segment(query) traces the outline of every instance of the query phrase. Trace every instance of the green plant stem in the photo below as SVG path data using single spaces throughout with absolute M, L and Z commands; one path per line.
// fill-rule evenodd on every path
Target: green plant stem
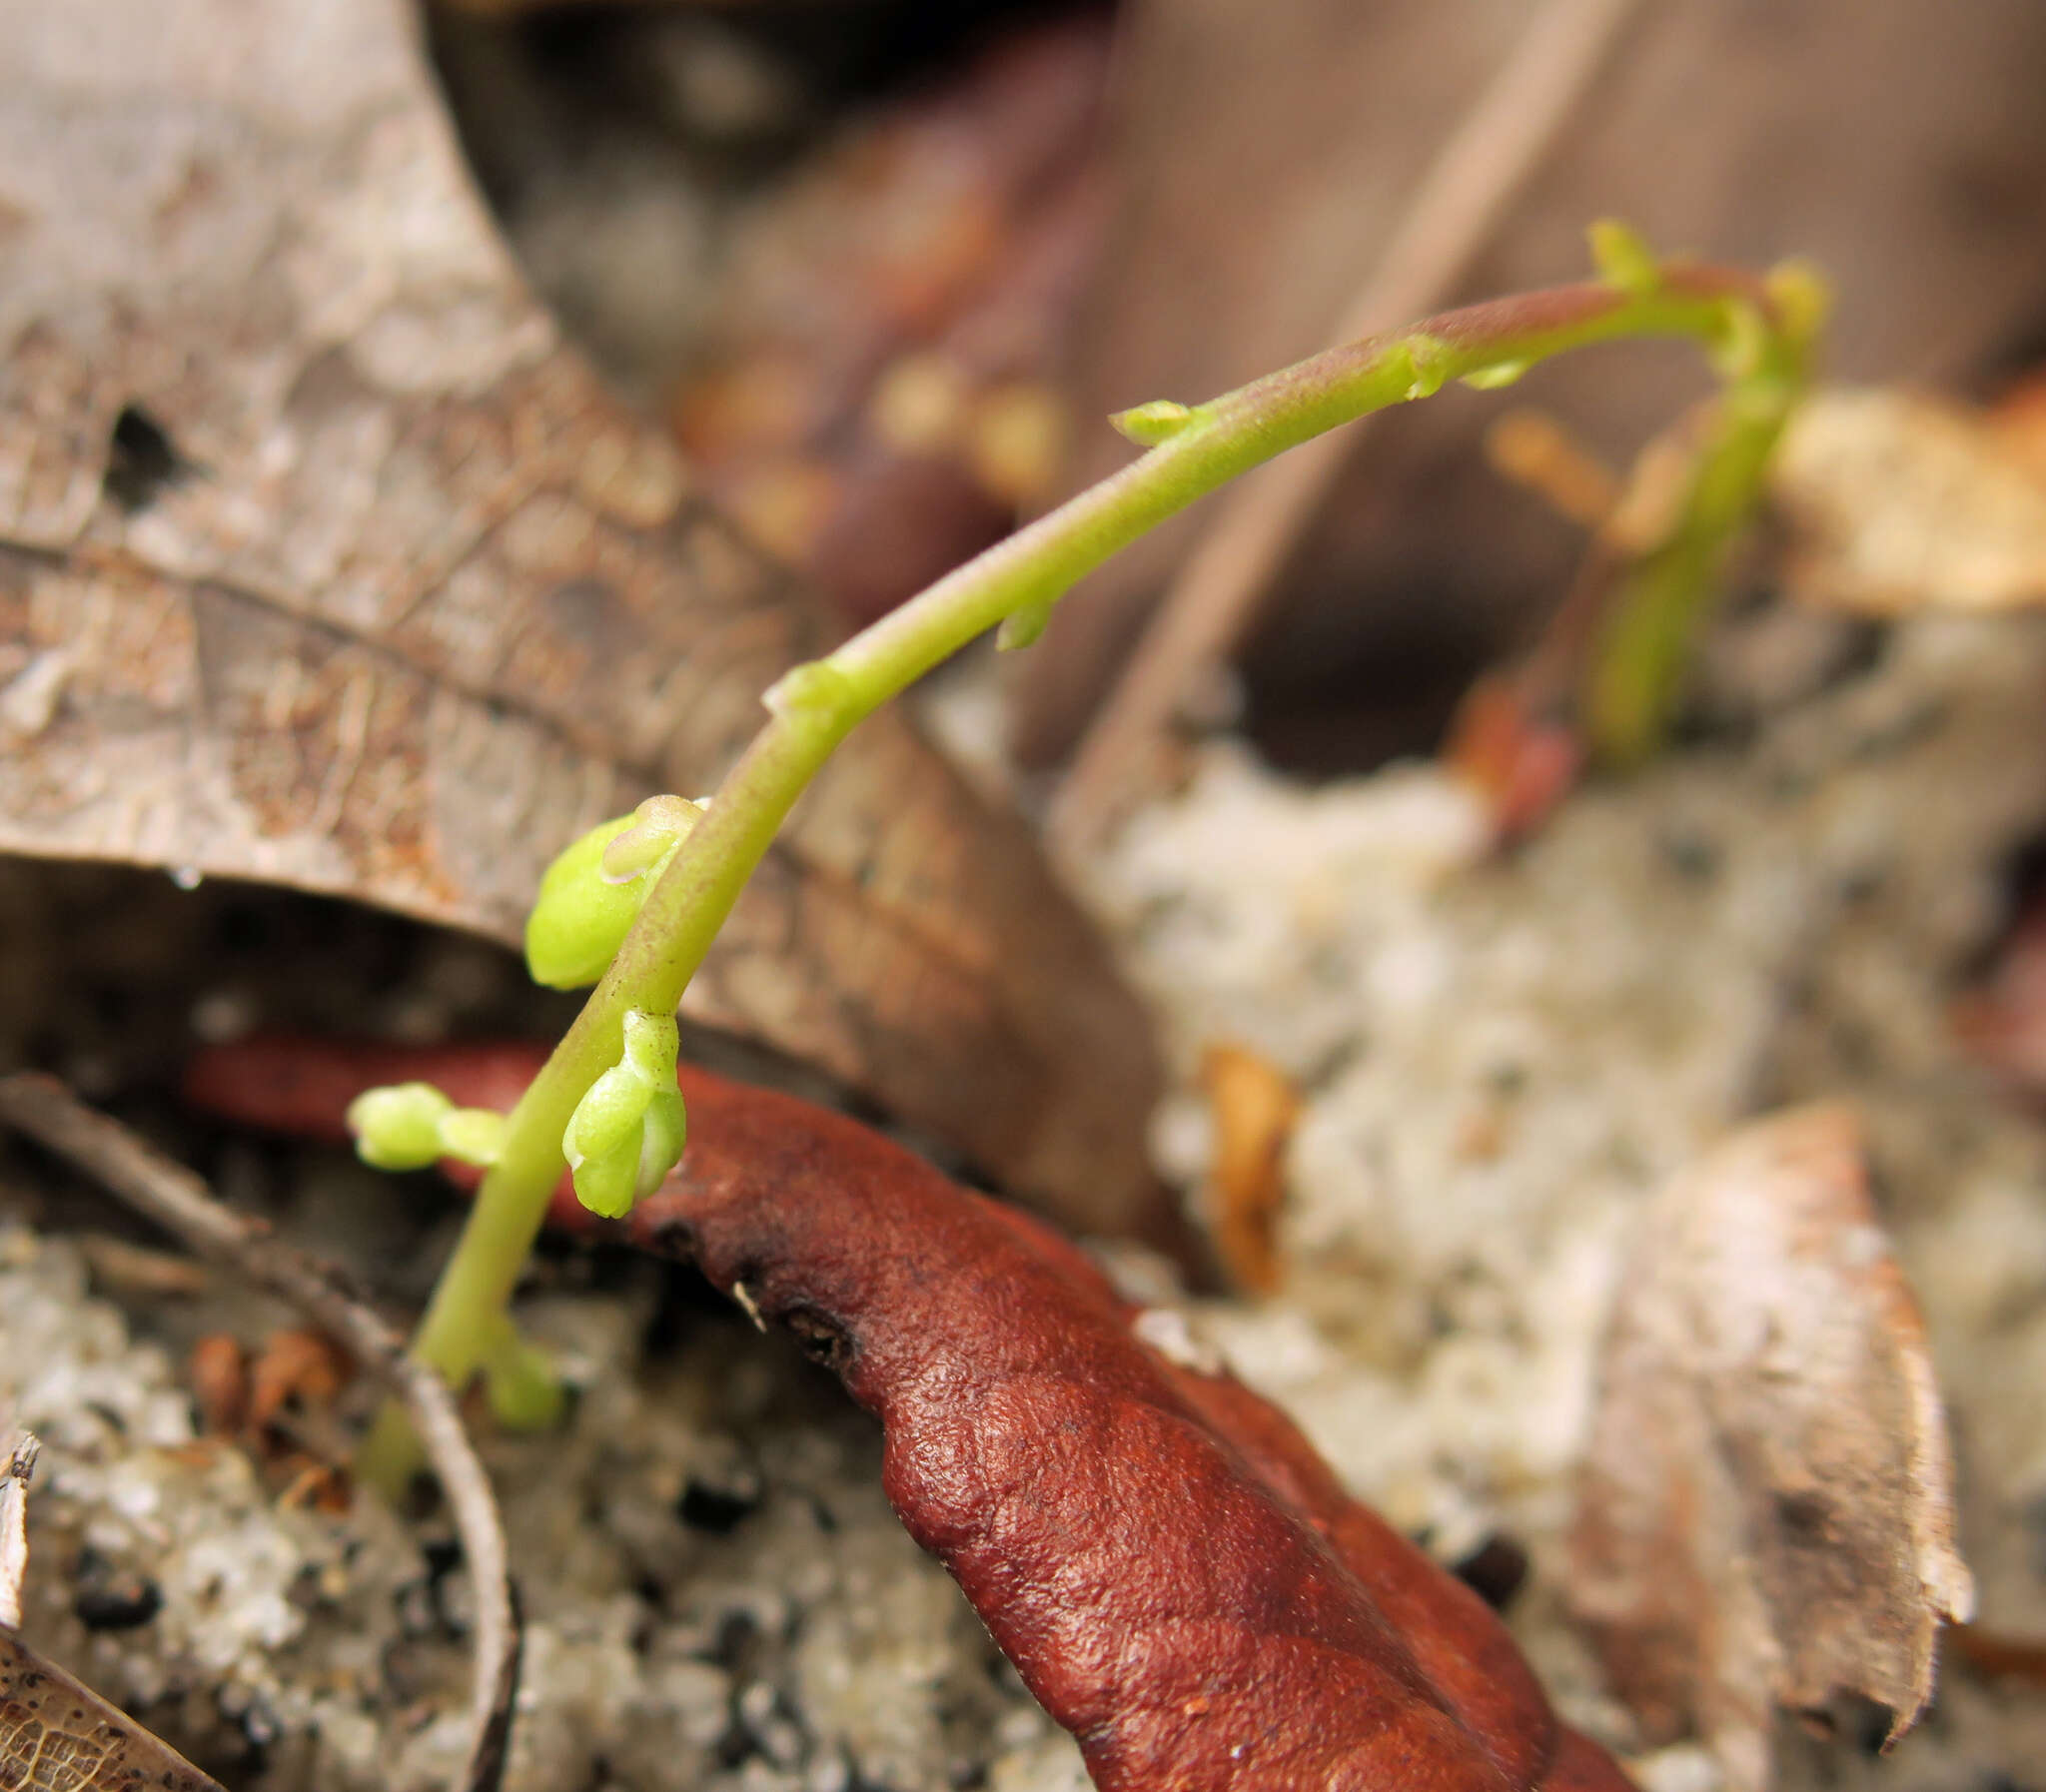
M 1742 329 L 1773 328 L 1775 314 L 1761 284 L 1737 273 L 1675 264 L 1647 283 L 1587 283 L 1452 311 L 1409 331 L 1336 348 L 1156 425 L 1156 418 L 1132 419 L 1159 442 L 1138 459 L 954 571 L 820 661 L 797 667 L 768 693 L 770 719 L 737 763 L 649 896 L 605 977 L 510 1118 L 501 1156 L 480 1190 L 468 1224 L 433 1298 L 413 1349 L 459 1387 L 482 1366 L 562 1169 L 561 1136 L 581 1095 L 619 1057 L 624 1014 L 672 1012 L 749 877 L 810 779 L 857 722 L 973 639 L 1011 616 L 1042 611 L 1080 577 L 1163 519 L 1256 464 L 1345 422 L 1436 391 L 1449 380 L 1506 376 L 1564 351 L 1625 337 L 1682 337 L 1723 348 Z M 387 1412 L 364 1449 L 361 1472 L 389 1489 L 401 1482 L 416 1460 L 401 1416 Z
M 1585 669 L 1582 710 L 1586 735 L 1595 757 L 1612 766 L 1632 766 L 1651 755 L 1660 746 L 1691 645 L 1740 526 L 1760 502 L 1769 459 L 1804 381 L 1802 347 L 1787 342 L 1770 346 L 1755 369 L 1719 396 L 1705 441 L 1690 471 L 1688 490 L 1669 535 L 1629 568 L 1604 611 Z

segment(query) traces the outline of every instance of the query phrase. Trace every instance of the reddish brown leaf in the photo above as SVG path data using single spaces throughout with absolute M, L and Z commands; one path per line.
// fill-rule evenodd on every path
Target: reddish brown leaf
M 1969 1615 L 1973 1583 L 1954 1546 L 1950 1452 L 1920 1318 L 1869 1204 L 1859 1124 L 1848 1109 L 1816 1106 L 1752 1125 L 1698 1162 L 1649 1205 L 1604 1347 L 1600 1391 L 1573 1545 L 1572 1602 L 1598 1644 L 1613 1682 L 1656 1741 L 1695 1729 L 1712 1744 L 1734 1792 L 1757 1792 L 1768 1783 L 1771 1712 L 1778 1704 L 1822 1724 L 1838 1695 L 1863 1695 L 1893 1712 L 1892 1739 L 1915 1722 L 1931 1695 L 1939 1625 Z
M 670 446 L 610 401 L 519 283 L 469 184 L 402 0 L 293 0 L 251 11 L 231 0 L 59 7 L 0 0 L 9 65 L 0 126 L 0 849 L 125 859 L 337 892 L 512 939 L 546 859 L 581 828 L 656 788 L 707 790 L 759 720 L 758 692 L 831 637 L 822 613 L 705 505 Z M 881 715 L 833 763 L 741 906 L 685 1005 L 694 1018 L 759 1037 L 826 1070 L 957 1145 L 1010 1185 L 1110 1231 L 1138 1226 L 1156 1199 L 1140 1136 L 1158 1076 L 1144 1018 L 1016 818 L 986 808 L 898 716 Z
M 683 1067 L 692 1141 L 670 1182 L 618 1226 L 557 1200 L 555 1219 L 690 1261 L 764 1317 L 785 1323 L 885 1425 L 884 1486 L 914 1537 L 944 1560 L 1037 1697 L 1079 1740 L 1097 1784 L 1111 1792 L 1627 1792 L 1627 1780 L 1597 1746 L 1559 1727 L 1507 1631 L 1478 1596 L 1353 1499 L 1285 1414 L 1231 1378 L 1180 1365 L 1146 1340 L 1150 1329 L 1082 1253 L 1024 1215 L 964 1191 L 903 1149 L 838 1114 Z M 240 1057 L 204 1056 L 194 1084 L 252 1114 L 329 1133 L 362 1083 L 402 1074 L 430 1078 L 462 1101 L 516 1080 L 519 1047 L 367 1054 L 275 1043 Z

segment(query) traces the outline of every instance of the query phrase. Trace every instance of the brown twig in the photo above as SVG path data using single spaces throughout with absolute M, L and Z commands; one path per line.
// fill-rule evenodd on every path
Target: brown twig
M 1368 417 L 1344 431 L 1322 436 L 1241 479 L 1184 564 L 1075 755 L 1048 817 L 1048 833 L 1063 850 L 1079 851 L 1100 837 L 1128 793 L 1146 779 L 1175 711 L 1206 670 L 1224 661 L 1245 635 L 1288 550 L 1318 509 L 1370 422 Z M 1637 0 L 1548 0 L 1434 161 L 1372 274 L 1346 310 L 1334 335 L 1339 342 L 1389 329 L 1442 303 L 1475 259 L 1572 111 L 1633 11 Z
M 228 1265 L 297 1308 L 344 1345 L 405 1403 L 449 1501 L 476 1591 L 473 1707 L 477 1732 L 457 1792 L 494 1792 L 502 1780 L 519 1657 L 519 1630 L 511 1589 L 506 1539 L 489 1478 L 466 1433 L 455 1398 L 438 1374 L 408 1356 L 400 1338 L 344 1285 L 339 1275 L 222 1205 L 195 1174 L 159 1155 L 119 1123 L 92 1111 L 52 1077 L 27 1072 L 0 1079 L 0 1119 L 81 1168 L 202 1257 Z

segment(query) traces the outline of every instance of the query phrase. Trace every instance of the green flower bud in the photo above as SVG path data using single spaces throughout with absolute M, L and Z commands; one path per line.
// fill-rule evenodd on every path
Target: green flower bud
M 777 718 L 802 717 L 830 723 L 857 715 L 860 707 L 855 688 L 843 672 L 826 658 L 794 665 L 772 684 L 762 696 L 762 705 Z
M 441 1154 L 484 1169 L 496 1164 L 502 1154 L 507 1127 L 507 1116 L 489 1109 L 466 1108 L 454 1110 L 443 1118 L 440 1128 Z
M 1801 346 L 1810 344 L 1824 327 L 1832 306 L 1831 286 L 1811 263 L 1793 260 L 1772 268 L 1765 278 L 1764 287 L 1778 315 L 1782 332 L 1790 341 Z
M 1155 447 L 1181 433 L 1195 421 L 1195 412 L 1184 404 L 1168 400 L 1160 400 L 1146 403 L 1111 416 L 1108 421 L 1111 427 L 1132 443 L 1145 448 Z
M 1017 651 L 1033 645 L 1042 635 L 1052 616 L 1055 600 L 1041 600 L 1011 612 L 1000 624 L 997 634 L 997 647 L 1003 651 Z
M 1608 286 L 1631 297 L 1647 297 L 1659 289 L 1662 279 L 1661 267 L 1651 248 L 1640 235 L 1616 219 L 1595 220 L 1587 232 L 1592 259 L 1599 278 Z
M 1509 387 L 1523 378 L 1533 364 L 1525 359 L 1498 363 L 1488 367 L 1481 367 L 1461 377 L 1461 384 L 1477 391 L 1492 391 Z
M 624 1017 L 623 1059 L 595 1080 L 571 1116 L 561 1143 L 578 1199 L 586 1209 L 606 1218 L 623 1218 L 637 1201 L 654 1191 L 679 1159 L 686 1139 L 686 1113 L 675 1082 L 678 1032 L 674 1018 L 632 1011 Z
M 632 815 L 601 822 L 566 848 L 547 868 L 525 927 L 524 949 L 529 976 L 544 986 L 567 989 L 594 983 L 604 974 L 649 891 L 701 811 L 699 807 L 672 795 L 647 799 Z
M 1450 346 L 1441 340 L 1423 333 L 1416 333 L 1403 346 L 1407 360 L 1408 385 L 1403 396 L 1410 402 L 1430 398 L 1440 391 L 1446 380 L 1451 356 Z
M 383 1170 L 402 1171 L 427 1167 L 444 1155 L 441 1133 L 443 1120 L 455 1111 L 450 1098 L 424 1081 L 371 1089 L 360 1096 L 348 1107 L 347 1124 L 356 1137 L 358 1155 L 366 1162 Z

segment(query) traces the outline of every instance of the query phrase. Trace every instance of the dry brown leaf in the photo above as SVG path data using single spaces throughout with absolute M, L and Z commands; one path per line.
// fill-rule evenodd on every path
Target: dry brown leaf
M 252 10 L 231 0 L 101 0 L 89 9 L 0 0 L 9 67 L 0 117 L 0 850 L 132 860 L 344 894 L 512 939 L 546 858 L 578 830 L 655 788 L 707 790 L 759 720 L 758 694 L 783 667 L 829 640 L 822 613 L 695 496 L 672 448 L 609 400 L 524 291 L 473 192 L 402 0 L 293 0 Z M 1139 1228 L 1155 1200 L 1140 1133 L 1157 1081 L 1146 1021 L 1015 817 L 989 811 L 898 716 L 880 715 L 835 761 L 762 872 L 684 1006 L 695 1019 L 755 1035 L 868 1091 L 1025 1192 L 1102 1231 Z
M 12 1631 L 0 1628 L 0 1788 L 66 1788 L 78 1792 L 129 1792 L 140 1786 L 162 1788 L 164 1792 L 224 1792 L 223 1788 L 64 1670 L 42 1658 Z
M 2046 484 L 1985 416 L 1959 405 L 1888 389 L 1832 389 L 1816 394 L 1798 410 L 1784 433 L 1773 470 L 1772 491 L 1797 534 L 1790 588 L 1801 597 L 1869 614 L 1890 615 L 1927 607 L 1978 612 L 2046 602 Z
M 1768 1784 L 1772 1707 L 1781 1706 L 1821 1724 L 1837 1696 L 1862 1695 L 1893 1712 L 1891 1739 L 1915 1722 L 1932 1694 L 1937 1630 L 1970 1614 L 1974 1586 L 1953 1542 L 1952 1471 L 1941 1406 L 1918 1313 L 1869 1203 L 1860 1124 L 1849 1108 L 1827 1105 L 1797 1110 L 1748 1126 L 1676 1178 L 1648 1207 L 1602 1350 L 1598 1401 L 1574 1534 L 1570 1600 L 1599 1648 L 1611 1681 L 1654 1742 L 1695 1730 L 1711 1744 L 1733 1792 L 1758 1792 Z

